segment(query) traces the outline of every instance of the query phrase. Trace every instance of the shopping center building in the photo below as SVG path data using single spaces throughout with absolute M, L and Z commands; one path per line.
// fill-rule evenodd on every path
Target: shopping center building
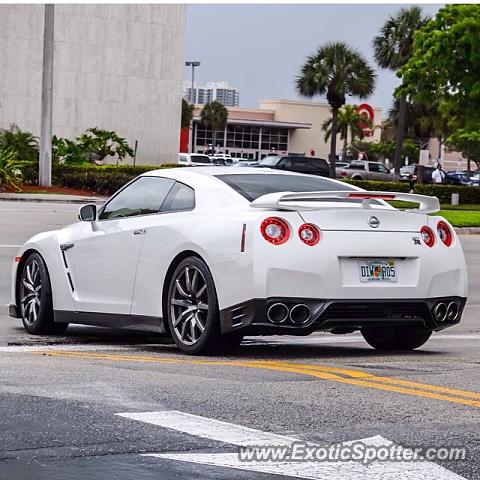
M 283 154 L 294 153 L 317 157 L 328 158 L 330 145 L 324 138 L 326 133 L 322 130 L 322 125 L 332 115 L 328 103 L 322 103 L 292 100 L 261 100 L 258 109 L 234 108 L 228 108 L 228 120 L 224 129 L 216 132 L 216 146 L 215 150 L 219 153 L 227 153 L 234 157 L 239 157 L 253 160 L 257 160 L 274 153 Z M 201 123 L 200 115 L 202 106 L 198 104 L 194 111 L 192 134 L 187 142 L 184 137 L 184 146 L 189 145 L 189 151 L 200 153 L 211 151 L 213 134 L 212 130 Z M 373 125 L 380 125 L 382 112 L 380 108 L 374 107 L 369 111 L 373 112 Z M 380 129 L 373 129 L 368 139 L 376 141 L 380 140 Z M 342 143 L 339 139 L 337 143 L 337 154 L 342 151 Z

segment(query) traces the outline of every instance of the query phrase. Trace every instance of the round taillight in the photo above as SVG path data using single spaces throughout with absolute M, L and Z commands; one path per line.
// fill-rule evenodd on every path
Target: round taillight
M 264 239 L 270 243 L 276 245 L 280 245 L 286 242 L 290 235 L 290 229 L 286 221 L 280 218 L 276 217 L 269 217 L 262 222 L 260 227 L 261 233 Z
M 453 241 L 453 236 L 451 231 L 448 225 L 443 221 L 439 221 L 437 225 L 437 232 L 440 239 L 447 247 L 451 246 Z
M 423 241 L 428 247 L 433 247 L 433 246 L 435 242 L 435 238 L 433 230 L 431 228 L 427 226 L 423 226 L 420 231 L 420 234 Z
M 298 232 L 299 236 L 303 243 L 310 246 L 314 246 L 319 242 L 320 238 L 320 231 L 315 225 L 311 224 L 304 224 L 300 226 Z

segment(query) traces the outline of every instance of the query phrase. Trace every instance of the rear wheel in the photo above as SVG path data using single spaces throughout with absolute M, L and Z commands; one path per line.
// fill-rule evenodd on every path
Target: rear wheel
M 378 350 L 388 351 L 399 350 L 413 350 L 425 344 L 433 332 L 414 328 L 396 327 L 376 327 L 374 328 L 364 328 L 361 332 L 364 338 L 370 346 Z
M 19 288 L 19 303 L 22 321 L 24 327 L 26 331 L 32 334 L 59 334 L 64 333 L 68 326 L 68 323 L 55 323 L 54 320 L 52 296 L 50 281 L 47 268 L 43 259 L 38 253 L 32 253 L 25 262 L 21 274 Z
M 219 316 L 218 303 L 213 278 L 206 264 L 197 257 L 186 257 L 176 268 L 171 278 L 168 293 L 168 307 L 167 316 L 171 334 L 179 349 L 184 353 L 193 354 L 205 353 L 210 350 L 217 350 L 222 344 L 224 337 L 219 336 Z M 236 337 L 235 342 L 239 343 Z

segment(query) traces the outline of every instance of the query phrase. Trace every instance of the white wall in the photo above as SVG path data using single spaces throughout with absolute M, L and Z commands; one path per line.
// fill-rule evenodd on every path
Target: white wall
M 53 126 L 55 134 L 71 138 L 92 126 L 113 130 L 126 138 L 132 146 L 138 140 L 137 164 L 157 164 L 176 161 L 179 139 L 185 18 L 185 5 L 74 5 L 60 4 L 55 7 L 54 84 Z M 0 5 L 0 39 L 2 46 L 0 53 L 0 126 L 5 127 L 13 123 L 38 135 L 40 128 L 41 73 L 43 49 L 43 5 Z

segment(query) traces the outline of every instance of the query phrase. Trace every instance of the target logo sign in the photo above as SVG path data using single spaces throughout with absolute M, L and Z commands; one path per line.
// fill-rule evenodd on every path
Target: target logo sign
M 364 135 L 368 137 L 373 135 L 373 129 L 369 126 L 373 125 L 374 119 L 374 110 L 369 104 L 363 103 L 358 106 L 357 110 L 359 114 L 368 121 L 364 123 L 360 123 L 360 127 L 362 128 Z

